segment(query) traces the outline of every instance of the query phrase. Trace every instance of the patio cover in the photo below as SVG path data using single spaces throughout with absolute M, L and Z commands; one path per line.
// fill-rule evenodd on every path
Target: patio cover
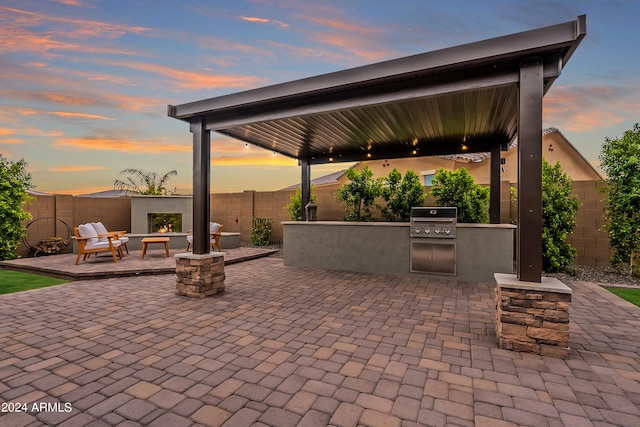
M 517 267 L 518 277 L 523 281 L 540 282 L 542 271 L 542 227 L 541 174 L 542 152 L 542 99 L 586 34 L 586 15 L 581 15 L 574 21 L 491 39 L 219 97 L 168 107 L 168 116 L 189 122 L 193 138 L 194 160 L 194 253 L 208 253 L 208 230 L 210 179 L 210 131 L 215 131 L 298 160 L 302 168 L 302 195 L 304 207 L 310 198 L 310 165 L 323 163 L 491 151 L 491 222 L 499 218 L 500 153 L 517 135 L 518 139 L 519 177 Z

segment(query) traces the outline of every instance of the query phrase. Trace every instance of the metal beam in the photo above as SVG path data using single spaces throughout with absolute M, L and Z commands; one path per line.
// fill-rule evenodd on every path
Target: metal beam
M 311 199 L 311 189 L 310 168 L 309 159 L 303 159 L 300 161 L 301 169 L 301 201 L 302 219 L 304 222 L 307 218 L 306 210 L 305 208 Z
M 518 217 L 517 240 L 517 273 L 519 280 L 540 283 L 542 275 L 542 118 L 543 82 L 543 62 L 540 57 L 524 59 L 520 67 L 519 110 L 518 115 Z
M 501 201 L 500 198 L 500 171 L 501 165 L 500 161 L 501 153 L 501 144 L 495 144 L 491 147 L 490 162 L 490 218 L 490 224 L 499 224 L 501 215 L 500 208 Z
M 206 130 L 203 118 L 198 117 L 192 120 L 190 126 L 190 131 L 193 135 L 193 244 L 193 254 L 205 254 L 210 252 L 210 232 L 209 228 L 210 206 L 210 131 Z

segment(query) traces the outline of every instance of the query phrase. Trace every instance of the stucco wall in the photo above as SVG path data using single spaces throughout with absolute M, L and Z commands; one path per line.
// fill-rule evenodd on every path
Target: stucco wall
M 410 274 L 411 242 L 433 243 L 434 239 L 410 239 L 409 223 L 370 222 L 364 223 L 329 221 L 315 222 L 284 222 L 284 244 L 283 248 L 285 265 L 363 272 L 397 274 Z M 456 242 L 456 275 L 427 275 L 445 279 L 493 281 L 495 272 L 513 273 L 513 242 L 515 227 L 511 225 L 467 224 L 459 224 L 456 231 L 457 235 L 455 239 L 446 242 Z M 441 244 L 446 239 L 435 239 Z
M 130 221 L 131 219 L 130 231 L 133 233 L 146 233 L 158 231 L 149 229 L 149 214 L 154 213 L 177 213 L 182 214 L 182 232 L 187 232 L 194 227 L 192 226 L 193 216 L 193 204 L 192 197 L 188 196 L 131 196 Z
M 603 218 L 604 196 L 599 190 L 604 184 L 596 181 L 573 182 L 574 193 L 578 196 L 581 203 L 576 216 L 576 228 L 573 234 L 569 236 L 567 240 L 577 251 L 576 263 L 590 265 L 609 265 L 611 254 L 609 247 L 609 239 L 607 233 L 601 230 L 605 223 Z
M 239 193 L 214 194 L 210 195 L 211 207 L 210 215 L 212 220 L 223 224 L 225 232 L 240 232 L 242 242 L 250 242 L 252 220 L 253 216 L 273 219 L 274 227 L 272 242 L 281 243 L 283 239 L 282 222 L 291 220 L 285 208 L 295 191 L 284 191 L 264 192 L 246 191 Z M 103 198 L 75 197 L 67 195 L 39 195 L 25 206 L 34 218 L 55 217 L 60 218 L 72 227 L 84 222 L 101 221 L 111 230 L 125 230 L 131 233 L 131 197 Z M 602 217 L 603 201 L 603 194 L 598 191 L 600 184 L 596 181 L 577 181 L 572 185 L 581 202 L 577 215 L 577 226 L 575 232 L 567 240 L 578 250 L 577 263 L 591 265 L 608 265 L 610 256 L 607 234 L 599 230 L 605 222 Z M 335 193 L 339 186 L 315 187 L 314 192 L 318 206 L 318 221 L 339 221 L 344 215 L 344 205 L 335 201 Z M 63 230 L 55 230 L 55 221 L 41 221 L 29 229 L 29 237 L 37 241 L 50 237 L 63 235 Z M 509 203 L 509 183 L 502 181 L 501 186 L 501 223 L 509 223 L 516 215 L 515 207 Z M 28 249 L 21 246 L 20 255 L 25 257 L 28 253 Z M 434 204 L 428 195 L 425 205 Z

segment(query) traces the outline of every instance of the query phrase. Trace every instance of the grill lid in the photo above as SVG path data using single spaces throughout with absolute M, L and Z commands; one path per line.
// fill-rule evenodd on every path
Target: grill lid
M 415 220 L 419 221 L 423 220 L 448 220 L 456 223 L 457 213 L 457 207 L 411 207 L 411 220 Z

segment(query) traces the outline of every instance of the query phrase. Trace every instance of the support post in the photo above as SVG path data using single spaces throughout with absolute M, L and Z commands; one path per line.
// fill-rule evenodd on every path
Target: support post
M 490 216 L 490 224 L 499 224 L 501 215 L 500 208 L 501 201 L 500 198 L 500 173 L 501 163 L 500 165 L 501 147 L 500 143 L 491 146 L 490 161 L 490 206 L 489 210 Z
M 203 117 L 198 117 L 193 119 L 190 125 L 190 130 L 193 135 L 193 249 L 193 254 L 208 254 L 210 251 L 210 233 L 209 228 L 210 206 L 210 131 L 206 129 Z
M 309 159 L 305 158 L 300 161 L 301 167 L 301 201 L 302 219 L 303 221 L 307 220 L 307 214 L 305 208 L 311 199 L 311 189 L 310 168 Z
M 542 275 L 542 110 L 543 88 L 543 58 L 535 57 L 522 61 L 520 65 L 520 74 L 518 124 L 518 218 L 517 241 L 517 275 L 519 280 L 540 283 Z

